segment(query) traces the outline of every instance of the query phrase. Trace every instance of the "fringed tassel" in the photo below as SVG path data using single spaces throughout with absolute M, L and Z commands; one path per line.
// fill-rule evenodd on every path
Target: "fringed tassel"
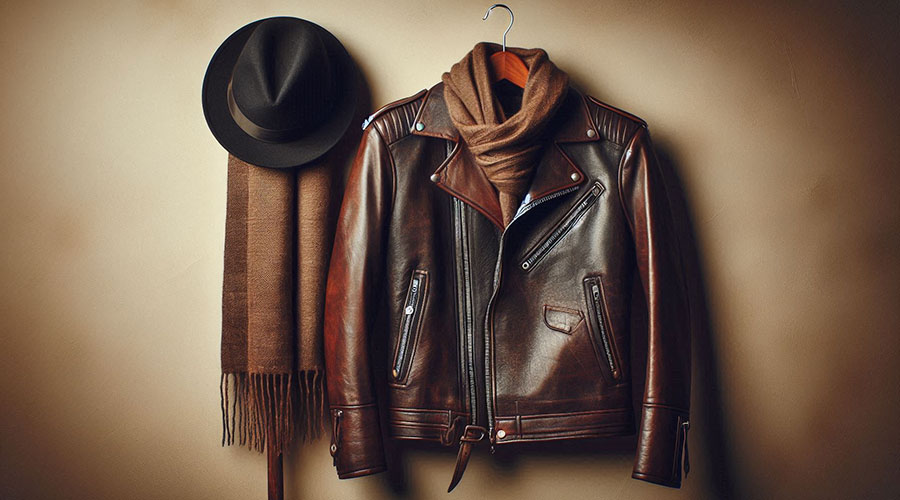
M 292 373 L 276 374 L 223 373 L 221 378 L 220 389 L 222 416 L 222 446 L 238 444 L 262 453 L 269 446 L 283 454 L 296 437 L 305 442 L 315 440 L 325 431 L 325 401 L 324 372 L 320 370 L 307 370 L 299 373 L 296 378 Z M 298 404 L 300 422 L 296 422 L 294 408 Z
M 300 373 L 300 389 L 299 393 L 300 399 L 301 438 L 304 442 L 313 440 L 321 436 L 325 429 L 324 396 L 325 398 L 324 375 L 323 370 L 309 370 Z

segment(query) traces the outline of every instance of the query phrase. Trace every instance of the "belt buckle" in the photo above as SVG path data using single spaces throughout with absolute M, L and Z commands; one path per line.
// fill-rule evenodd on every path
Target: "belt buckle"
M 480 441 L 486 437 L 487 433 L 487 429 L 481 426 L 480 426 L 470 424 L 465 427 L 462 435 L 460 438 L 460 442 L 472 442 L 472 443 Z

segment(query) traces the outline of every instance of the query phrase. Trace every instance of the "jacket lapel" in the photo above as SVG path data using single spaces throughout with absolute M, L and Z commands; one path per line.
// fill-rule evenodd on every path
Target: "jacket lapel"
M 478 210 L 502 230 L 503 225 L 500 207 L 496 192 L 482 170 L 476 163 L 466 144 L 461 140 L 458 132 L 451 120 L 443 98 L 443 83 L 438 83 L 427 92 L 413 122 L 411 134 L 442 138 L 455 142 L 455 146 L 449 155 L 432 174 L 431 180 L 442 189 Z M 599 134 L 589 115 L 583 95 L 576 89 L 570 86 L 566 99 L 547 128 L 547 140 L 525 199 L 532 203 L 561 190 L 585 183 L 585 174 L 562 149 L 561 144 L 576 142 L 589 142 L 599 140 Z

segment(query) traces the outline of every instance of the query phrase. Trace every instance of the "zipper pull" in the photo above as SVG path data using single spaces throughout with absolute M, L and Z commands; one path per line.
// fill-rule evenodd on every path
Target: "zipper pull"
M 341 438 L 341 427 L 340 423 L 343 413 L 342 409 L 333 410 L 332 425 L 332 441 L 330 445 L 330 453 L 333 458 L 333 465 L 337 466 L 337 452 L 338 454 Z

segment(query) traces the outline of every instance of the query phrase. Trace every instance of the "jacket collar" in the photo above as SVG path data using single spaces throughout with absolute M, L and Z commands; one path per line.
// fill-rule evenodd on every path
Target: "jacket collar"
M 474 159 L 466 144 L 460 140 L 459 132 L 453 124 L 443 97 L 443 82 L 439 82 L 428 90 L 410 128 L 411 134 L 447 139 L 456 143 L 449 156 L 440 164 L 431 177 L 432 181 L 447 192 L 467 203 L 490 219 L 494 224 L 503 229 L 500 205 L 492 185 Z M 562 143 L 589 142 L 599 140 L 600 136 L 589 115 L 586 103 L 581 92 L 570 85 L 568 95 L 547 128 L 550 139 L 544 148 L 525 199 L 533 202 L 561 190 L 587 182 L 584 173 L 560 147 Z

